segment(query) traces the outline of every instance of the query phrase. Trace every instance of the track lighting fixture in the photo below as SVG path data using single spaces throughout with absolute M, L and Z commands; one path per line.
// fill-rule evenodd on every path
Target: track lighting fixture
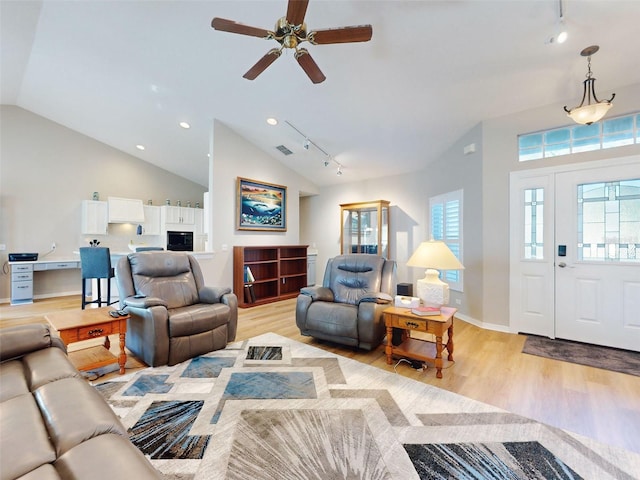
M 580 54 L 588 58 L 588 71 L 586 75 L 586 80 L 583 81 L 583 96 L 580 105 L 570 110 L 565 106 L 564 110 L 576 123 L 589 125 L 603 118 L 612 105 L 611 103 L 615 96 L 615 92 L 610 99 L 601 101 L 597 99 L 595 91 L 595 78 L 592 77 L 591 66 L 591 56 L 599 50 L 599 46 L 593 45 L 582 50 Z
M 556 43 L 561 44 L 565 42 L 568 37 L 568 33 L 566 29 L 564 13 L 563 4 L 563 0 L 558 0 L 558 23 L 556 27 L 554 35 L 549 38 L 547 43 L 551 44 Z
M 342 165 L 331 155 L 313 141 L 296 127 L 288 121 L 286 119 L 284 122 L 304 138 L 302 146 L 305 150 L 309 150 L 311 145 L 312 145 L 319 151 L 325 155 L 323 163 L 325 167 L 329 166 L 332 161 L 338 168 L 337 175 L 342 175 Z

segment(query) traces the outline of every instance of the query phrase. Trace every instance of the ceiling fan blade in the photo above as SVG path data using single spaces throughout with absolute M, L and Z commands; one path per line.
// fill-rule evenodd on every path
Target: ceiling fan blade
M 276 48 L 272 49 L 266 54 L 252 67 L 242 76 L 249 80 L 253 80 L 259 75 L 277 59 L 281 54 L 281 50 Z
M 372 25 L 362 25 L 360 26 L 351 26 L 332 29 L 328 29 L 313 31 L 308 34 L 308 40 L 313 44 L 332 44 L 339 43 L 362 42 L 369 41 L 372 37 Z
M 216 17 L 212 19 L 211 25 L 214 29 L 227 32 L 252 36 L 263 38 L 267 38 L 270 36 L 271 32 L 265 29 L 263 29 L 246 25 L 229 20 Z
M 323 82 L 326 78 L 306 49 L 302 48 L 296 52 L 295 57 L 299 64 L 314 84 Z
M 307 8 L 308 4 L 308 0 L 289 0 L 288 5 L 287 11 L 286 18 L 289 24 L 295 26 L 299 25 L 303 23 Z

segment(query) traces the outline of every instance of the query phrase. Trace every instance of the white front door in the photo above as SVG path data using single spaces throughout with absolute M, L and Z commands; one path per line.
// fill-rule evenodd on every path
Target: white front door
M 511 180 L 510 320 L 513 331 L 567 339 L 640 351 L 640 157 L 630 157 L 613 161 L 571 165 L 513 173 Z
M 555 336 L 584 342 L 640 351 L 640 163 L 556 174 L 556 248 L 566 247 L 566 257 L 558 256 L 556 250 Z
M 512 329 L 518 332 L 554 337 L 554 307 L 553 303 L 554 293 L 554 237 L 553 233 L 554 219 L 554 178 L 553 174 L 541 175 L 519 172 L 512 176 L 510 190 L 511 239 L 510 254 L 510 314 Z

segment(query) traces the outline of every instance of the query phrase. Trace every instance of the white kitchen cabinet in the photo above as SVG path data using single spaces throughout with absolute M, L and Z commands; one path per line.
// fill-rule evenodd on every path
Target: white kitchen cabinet
M 195 234 L 200 235 L 204 234 L 205 233 L 204 228 L 204 211 L 205 210 L 197 208 L 199 209 L 193 209 L 194 211 Z
M 195 223 L 195 211 L 196 209 L 188 207 L 168 206 L 166 205 L 161 207 L 162 225 L 171 224 L 180 224 L 193 226 Z
M 161 214 L 160 207 L 154 206 L 144 205 L 144 216 L 145 220 L 142 224 L 142 235 L 161 235 Z
M 98 201 L 84 200 L 82 203 L 82 213 L 81 228 L 82 234 L 107 235 L 108 219 L 108 204 L 104 201 Z
M 132 199 L 116 197 L 108 197 L 108 223 L 127 223 L 140 224 L 144 222 L 144 213 L 142 200 L 138 199 Z

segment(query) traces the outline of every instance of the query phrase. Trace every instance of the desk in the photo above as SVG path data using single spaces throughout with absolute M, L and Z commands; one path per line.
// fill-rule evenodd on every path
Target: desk
M 392 355 L 404 356 L 426 362 L 431 362 L 435 364 L 437 378 L 442 378 L 442 370 L 443 365 L 442 352 L 444 347 L 448 350 L 448 361 L 453 361 L 453 318 L 458 309 L 446 307 L 442 307 L 442 313 L 438 316 L 420 316 L 412 314 L 410 308 L 392 307 L 384 310 L 383 314 L 387 332 L 387 343 L 385 349 L 388 364 L 392 364 Z M 418 339 L 410 338 L 408 334 L 410 330 L 434 334 L 436 339 L 436 343 Z M 393 328 L 403 329 L 402 343 L 396 346 L 392 345 Z M 445 330 L 447 334 L 447 344 L 443 346 L 443 337 Z
M 15 262 L 8 262 L 11 270 L 11 294 L 10 303 L 13 305 L 33 303 L 33 272 L 38 271 L 70 269 L 80 269 L 80 261 L 76 258 L 69 259 L 61 258 L 62 259 Z

